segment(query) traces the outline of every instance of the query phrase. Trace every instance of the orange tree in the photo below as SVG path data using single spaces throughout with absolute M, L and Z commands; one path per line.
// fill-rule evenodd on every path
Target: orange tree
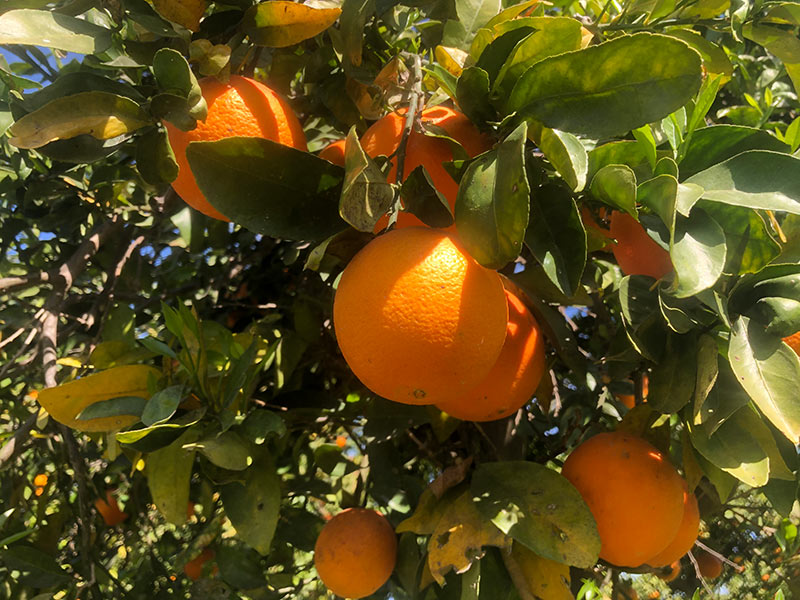
M 376 524 L 326 528 L 323 578 L 339 590 L 376 599 L 444 599 L 800 597 L 798 467 L 800 360 L 795 352 L 800 320 L 799 4 L 788 0 L 532 0 L 343 0 L 223 0 L 7 0 L 0 8 L 0 396 L 0 597 L 15 599 L 195 598 L 310 599 L 330 594 L 315 570 L 314 548 L 325 523 L 349 509 L 369 509 Z M 591 487 L 560 475 L 567 456 L 595 435 L 613 431 L 639 449 L 642 477 L 625 470 L 630 455 L 590 455 Z M 335 290 L 357 253 L 376 239 L 385 246 L 412 223 L 441 230 L 418 236 L 437 244 L 382 252 L 380 265 L 354 270 L 344 316 L 333 315 Z M 649 474 L 669 473 L 669 515 L 652 515 L 636 502 L 654 496 Z M 636 538 L 636 526 L 649 535 L 647 554 L 693 546 L 673 567 L 649 565 Z M 507 405 L 477 406 L 506 388 L 521 408 L 499 420 L 484 420 Z M 466 399 L 481 422 L 462 421 L 441 410 Z M 501 351 L 521 322 L 532 350 Z M 336 339 L 336 319 L 346 319 L 350 342 L 347 365 Z M 369 389 L 393 382 L 402 404 Z M 503 285 L 518 317 L 505 323 Z M 606 532 L 625 541 L 613 555 Z M 723 562 L 707 576 L 707 555 Z

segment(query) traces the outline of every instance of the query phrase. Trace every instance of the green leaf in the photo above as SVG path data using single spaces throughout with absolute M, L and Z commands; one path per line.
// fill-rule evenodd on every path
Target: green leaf
M 359 231 L 372 232 L 380 218 L 391 208 L 394 200 L 394 189 L 388 182 L 378 166 L 365 152 L 360 144 L 355 126 L 352 126 L 346 140 L 345 155 L 345 176 L 339 204 L 339 213 L 343 220 Z
M 342 4 L 342 10 L 339 27 L 341 52 L 348 61 L 355 66 L 360 66 L 362 62 L 362 53 L 363 35 L 366 22 L 375 12 L 375 0 L 345 0 Z
M 758 150 L 751 150 L 737 155 L 690 177 L 687 181 L 704 187 L 704 199 L 731 205 L 767 210 L 784 211 L 800 215 L 800 158 L 777 152 Z
M 400 192 L 403 202 L 403 210 L 413 214 L 428 226 L 441 228 L 452 226 L 454 220 L 449 203 L 435 187 L 424 167 L 420 164 L 406 178 L 401 187 Z
M 637 217 L 636 201 L 637 193 L 636 176 L 631 168 L 626 165 L 616 164 L 609 164 L 599 169 L 591 180 L 590 193 L 598 200 L 613 208 Z
M 491 268 L 500 268 L 519 256 L 529 217 L 529 189 L 525 168 L 526 123 L 523 123 L 495 148 L 481 155 L 469 165 L 460 183 L 455 210 L 456 224 L 460 238 L 469 253 L 482 265 Z
M 252 442 L 259 445 L 263 444 L 272 433 L 278 437 L 283 437 L 287 431 L 286 425 L 278 414 L 274 412 L 266 410 L 255 410 L 249 413 L 243 424 L 241 431 L 244 436 Z
M 186 519 L 186 509 L 189 499 L 189 487 L 195 455 L 193 451 L 186 451 L 183 446 L 192 442 L 198 438 L 198 432 L 194 429 L 190 429 L 185 432 L 170 445 L 149 454 L 146 459 L 147 473 L 147 480 L 153 502 L 168 521 L 176 525 L 182 524 Z
M 347 227 L 338 215 L 338 202 L 344 171 L 338 166 L 308 153 L 261 138 L 241 138 L 233 137 L 213 142 L 191 142 L 188 148 L 187 157 L 201 190 L 212 205 L 223 214 L 252 231 L 274 237 L 315 241 L 324 239 Z
M 16 570 L 27 574 L 30 581 L 28 585 L 38 588 L 42 588 L 68 584 L 72 578 L 69 573 L 61 568 L 57 563 L 54 557 L 35 547 L 26 545 L 16 545 L 0 550 L 0 558 L 8 571 Z
M 136 146 L 136 167 L 143 180 L 152 185 L 163 185 L 171 182 L 178 176 L 178 165 L 164 130 L 153 129 L 138 139 Z
M 704 120 L 714 101 L 720 86 L 721 78 L 720 76 L 706 78 L 697 96 L 694 106 L 688 119 L 687 127 L 685 133 L 685 138 L 689 139 L 699 125 L 703 124 Z
M 738 410 L 750 403 L 750 398 L 737 380 L 736 376 L 733 372 L 728 361 L 719 359 L 717 380 L 709 392 L 708 396 L 698 404 L 696 395 L 693 411 L 695 424 L 702 424 L 704 432 L 708 435 L 712 435 L 726 420 Z
M 184 449 L 198 451 L 205 456 L 212 463 L 221 468 L 231 470 L 242 471 L 253 463 L 250 447 L 233 431 L 226 431 L 217 436 L 207 438 L 184 445 Z
M 483 463 L 477 468 L 472 477 L 470 489 L 478 511 L 486 518 L 491 520 L 501 531 L 539 555 L 555 562 L 587 568 L 595 564 L 600 550 L 600 541 L 594 518 L 578 492 L 562 475 L 542 465 L 525 461 L 506 461 L 494 463 Z
M 660 316 L 657 293 L 651 289 L 652 285 L 652 279 L 645 276 L 634 275 L 624 277 L 619 286 L 619 296 L 622 316 L 626 334 L 637 352 L 654 362 L 659 362 L 664 351 L 665 335 Z
M 689 218 L 678 216 L 675 229 L 675 236 L 670 253 L 670 257 L 676 273 L 676 281 L 674 285 L 674 293 L 677 298 L 690 297 L 713 286 L 721 276 L 726 262 L 726 236 L 722 227 L 710 216 L 700 208 L 695 208 Z
M 56 140 L 62 140 L 86 134 L 100 140 L 111 139 L 134 131 L 151 123 L 150 116 L 134 101 L 126 97 L 99 91 L 77 93 L 69 96 L 56 99 L 19 119 L 9 128 L 10 142 L 18 148 L 38 148 Z
M 797 401 L 797 383 L 800 379 L 800 358 L 779 338 L 766 334 L 760 326 L 746 316 L 741 316 L 733 325 L 730 342 L 729 357 L 731 366 L 741 384 L 761 411 L 777 429 L 795 444 L 800 443 L 800 405 Z
M 446 46 L 467 49 L 476 32 L 501 11 L 501 0 L 456 0 L 455 5 L 457 20 L 450 19 L 445 23 L 442 43 Z
M 703 60 L 703 65 L 708 73 L 724 75 L 721 84 L 730 79 L 733 74 L 733 66 L 730 60 L 722 48 L 691 29 L 670 29 L 664 34 L 680 39 L 699 52 Z
M 794 31 L 772 26 L 750 23 L 746 23 L 742 29 L 743 35 L 761 45 L 783 62 L 796 90 L 800 91 L 800 41 Z
M 478 123 L 496 120 L 496 112 L 489 101 L 490 81 L 488 73 L 477 66 L 472 66 L 463 70 L 456 83 L 455 92 L 460 107 L 466 116 L 472 121 Z
M 668 414 L 677 412 L 692 400 L 695 389 L 698 361 L 698 352 L 697 337 L 691 334 L 679 335 L 672 334 L 667 339 L 664 357 L 654 369 L 649 379 L 649 390 L 647 398 L 648 405 L 664 414 Z
M 784 141 L 790 146 L 790 150 L 793 154 L 800 146 L 800 117 L 797 117 L 787 128 L 784 137 Z
M 746 405 L 737 411 L 719 427 L 713 435 L 709 435 L 705 425 L 694 425 L 687 423 L 693 445 L 704 458 L 714 465 L 752 487 L 758 487 L 766 484 L 769 478 L 769 457 L 765 449 L 758 443 L 753 434 L 761 419 Z
M 87 420 L 104 417 L 111 417 L 125 415 L 141 415 L 147 402 L 145 398 L 134 396 L 122 396 L 91 404 L 81 411 L 76 418 L 78 420 Z
M 93 24 L 84 19 L 80 19 L 49 10 L 18 9 L 6 12 L 0 15 L 0 45 L 17 44 L 47 47 L 82 54 L 96 54 L 104 51 L 111 45 L 111 31 L 107 29 Z
M 627 165 L 634 173 L 637 181 L 644 181 L 651 178 L 654 174 L 649 164 L 648 156 L 638 141 L 626 140 L 607 143 L 596 147 L 588 153 L 589 162 L 588 166 L 587 181 L 591 181 L 602 167 L 610 165 Z
M 280 506 L 280 481 L 271 458 L 264 456 L 257 459 L 255 463 L 244 472 L 244 481 L 230 483 L 221 487 L 220 491 L 225 512 L 236 531 L 239 538 L 260 553 L 262 556 L 268 554 L 274 533 L 277 525 Z
M 660 35 L 640 33 L 622 37 L 594 46 L 548 58 L 529 68 L 516 82 L 508 104 L 508 111 L 535 118 L 546 126 L 597 138 L 622 134 L 650 122 L 656 121 L 678 109 L 694 96 L 701 83 L 701 57 L 681 41 Z
M 184 389 L 182 385 L 174 385 L 159 391 L 150 398 L 141 414 L 142 423 L 147 426 L 150 426 L 168 419 L 174 414 L 178 406 L 184 397 Z
M 576 203 L 567 190 L 557 184 L 548 184 L 533 191 L 530 204 L 531 216 L 528 228 L 525 234 L 525 243 L 542 266 L 549 279 L 568 297 L 574 295 L 578 290 L 586 262 L 587 246 L 586 233 Z
M 115 437 L 117 442 L 131 447 L 139 452 L 152 452 L 168 446 L 181 436 L 183 432 L 200 421 L 206 410 L 204 407 L 190 412 L 170 422 L 157 424 L 152 426 L 139 428 L 117 433 Z
M 318 35 L 330 27 L 339 17 L 342 12 L 341 8 L 316 8 L 311 6 L 282 0 L 271 0 L 251 7 L 245 14 L 242 26 L 253 44 L 275 48 L 291 46 Z
M 485 47 L 477 61 L 476 66 L 486 72 L 493 87 L 503 67 L 516 47 L 535 31 L 534 27 L 528 26 L 530 19 L 515 22 L 515 26 L 507 31 L 502 32 Z
M 239 589 L 249 590 L 266 587 L 267 584 L 261 563 L 261 558 L 258 553 L 242 544 L 226 544 L 217 547 L 215 559 L 219 567 L 221 577 L 228 583 Z
M 569 133 L 547 128 L 543 128 L 538 145 L 541 150 L 571 188 L 578 193 L 585 187 L 588 168 L 588 154 L 578 138 Z

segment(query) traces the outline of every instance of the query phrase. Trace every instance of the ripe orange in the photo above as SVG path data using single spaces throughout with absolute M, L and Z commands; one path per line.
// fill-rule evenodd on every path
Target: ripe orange
M 438 408 L 459 419 L 471 421 L 488 421 L 500 419 L 511 415 L 531 399 L 545 370 L 544 342 L 539 326 L 522 301 L 510 291 L 506 290 L 509 317 L 507 325 L 505 342 L 498 358 L 488 375 L 479 385 L 464 395 L 446 402 L 437 404 Z
M 184 565 L 184 574 L 192 580 L 197 580 L 203 575 L 203 567 L 206 562 L 212 559 L 215 555 L 214 550 L 205 547 L 199 555 Z
M 194 130 L 187 132 L 181 131 L 169 123 L 165 123 L 169 139 L 179 167 L 178 176 L 172 185 L 177 194 L 189 205 L 211 217 L 225 221 L 230 220 L 217 211 L 206 199 L 196 183 L 186 156 L 187 145 L 193 141 L 214 141 L 232 136 L 261 137 L 302 150 L 306 150 L 306 142 L 302 127 L 286 101 L 270 88 L 254 79 L 233 75 L 227 84 L 211 77 L 202 79 L 199 83 L 208 106 L 208 116 L 204 122 L 199 122 Z
M 690 492 L 684 480 L 684 508 L 683 517 L 678 531 L 675 537 L 667 547 L 657 555 L 646 562 L 650 565 L 656 567 L 665 566 L 679 560 L 683 556 L 692 548 L 698 536 L 700 520 L 698 504 L 695 494 Z
M 347 363 L 364 385 L 375 393 L 394 401 L 411 404 L 431 404 L 462 395 L 482 381 L 495 363 L 505 340 L 508 308 L 500 276 L 494 271 L 482 267 L 464 251 L 454 238 L 440 230 L 414 227 L 392 231 L 373 240 L 358 253 L 344 270 L 336 293 L 333 311 L 334 325 L 338 343 Z
M 340 139 L 329 144 L 319 153 L 319 157 L 327 160 L 332 163 L 343 167 L 345 163 L 345 139 Z
M 339 435 L 336 439 L 336 445 L 341 449 L 343 449 L 347 444 L 347 439 L 345 436 Z
M 668 583 L 674 581 L 680 575 L 681 571 L 681 566 L 680 561 L 674 561 L 670 566 L 670 572 L 665 575 L 658 575 L 661 579 Z
M 714 579 L 720 576 L 723 570 L 723 564 L 721 560 L 715 556 L 706 552 L 699 552 L 696 557 L 700 574 L 707 579 Z
M 632 409 L 635 405 L 635 394 L 616 394 L 617 399 L 629 409 Z M 647 402 L 647 397 L 649 390 L 649 379 L 646 373 L 642 378 L 642 390 L 643 402 Z
M 444 168 L 443 163 L 453 160 L 453 153 L 449 142 L 443 139 L 426 135 L 413 129 L 407 139 L 401 182 L 417 167 L 423 165 L 427 171 L 435 188 L 446 198 L 452 210 L 454 209 L 459 185 Z M 491 140 L 480 132 L 465 115 L 451 108 L 439 105 L 422 111 L 420 117 L 423 124 L 432 125 L 442 129 L 451 137 L 462 145 L 467 154 L 472 158 L 491 148 Z M 394 183 L 396 178 L 397 158 L 392 156 L 400 145 L 405 123 L 405 110 L 390 113 L 373 124 L 364 134 L 361 139 L 362 146 L 367 154 L 372 157 L 383 155 L 390 157 L 392 166 L 387 175 L 388 182 Z M 411 213 L 399 213 L 397 223 L 398 228 L 424 224 Z M 384 218 L 376 226 L 377 231 L 386 227 L 388 219 Z
M 623 432 L 601 433 L 583 443 L 570 454 L 563 466 L 562 473 L 578 490 L 595 518 L 601 540 L 600 557 L 614 565 L 636 567 L 664 550 L 677 534 L 683 515 L 683 485 L 681 477 L 661 452 L 646 441 Z
M 787 344 L 800 356 L 800 331 L 797 332 L 782 339 Z
M 315 544 L 314 561 L 319 577 L 332 593 L 346 598 L 357 599 L 373 594 L 388 580 L 395 566 L 397 555 L 397 542 L 393 528 L 385 518 L 377 512 L 362 508 L 350 508 L 338 514 L 325 524 Z
M 660 591 L 656 590 L 653 590 L 647 597 L 651 600 L 658 600 L 661 596 Z
M 611 215 L 610 228 L 610 234 L 618 242 L 612 247 L 612 252 L 620 268 L 625 275 L 645 275 L 659 279 L 672 271 L 673 267 L 668 253 L 651 239 L 641 224 L 629 215 L 615 210 Z
M 40 473 L 35 476 L 33 482 L 35 486 L 39 487 L 43 487 L 47 485 L 48 481 L 48 477 L 45 473 Z
M 610 252 L 614 243 L 611 240 L 612 237 L 609 230 L 600 224 L 588 206 L 582 205 L 580 209 L 580 213 L 581 219 L 587 232 L 587 237 L 593 235 L 596 239 L 594 242 L 595 245 L 589 244 L 590 250 L 603 243 L 601 240 L 609 240 L 605 244 L 598 248 L 599 251 Z
M 128 514 L 121 511 L 112 490 L 106 490 L 106 499 L 97 498 L 94 503 L 95 507 L 101 515 L 104 521 L 107 526 L 115 526 L 123 522 L 128 518 Z
M 765 573 L 761 576 L 761 580 L 764 582 L 765 582 L 769 581 L 770 577 L 770 575 Z

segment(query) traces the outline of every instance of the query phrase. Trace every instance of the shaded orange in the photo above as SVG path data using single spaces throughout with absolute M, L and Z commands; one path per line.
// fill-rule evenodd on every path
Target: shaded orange
M 684 506 L 683 517 L 678 531 L 675 537 L 667 547 L 657 555 L 646 562 L 653 567 L 662 567 L 677 561 L 693 547 L 699 533 L 700 518 L 697 500 L 695 494 L 689 491 L 685 481 L 683 481 L 684 489 Z
M 47 485 L 48 481 L 48 477 L 45 473 L 40 473 L 35 476 L 33 482 L 35 486 L 39 487 L 43 487 Z
M 545 370 L 545 361 L 543 336 L 538 324 L 525 305 L 516 295 L 506 289 L 509 316 L 507 324 L 505 342 L 497 360 L 489 373 L 479 385 L 462 396 L 436 405 L 436 406 L 455 418 L 471 421 L 489 421 L 504 418 L 514 413 L 531 399 Z
M 664 550 L 677 534 L 683 515 L 683 487 L 682 478 L 661 452 L 644 440 L 623 432 L 612 432 L 597 435 L 578 446 L 565 461 L 562 474 L 577 488 L 596 520 L 601 543 L 600 557 L 613 565 L 635 567 Z
M 664 575 L 658 575 L 661 579 L 668 583 L 673 581 L 678 578 L 681 572 L 681 566 L 680 561 L 674 561 L 670 566 L 670 572 Z
M 615 397 L 630 410 L 635 406 L 635 394 L 619 394 Z M 647 397 L 649 390 L 649 378 L 647 374 L 644 374 L 642 378 L 642 390 L 643 402 L 647 402 Z
M 395 566 L 397 555 L 397 542 L 393 528 L 385 518 L 375 511 L 362 508 L 351 508 L 339 513 L 325 524 L 315 544 L 314 561 L 319 577 L 332 593 L 346 598 L 357 599 L 373 594 L 388 580 Z
M 345 163 L 345 139 L 341 139 L 333 142 L 328 145 L 319 153 L 319 157 L 329 161 L 334 164 L 344 167 Z
M 44 492 L 44 487 L 36 487 L 34 491 L 35 496 L 37 497 L 41 496 Z
M 401 182 L 418 166 L 423 165 L 428 173 L 434 186 L 447 200 L 450 206 L 454 210 L 459 185 L 444 168 L 443 163 L 452 161 L 454 157 L 450 143 L 446 140 L 426 135 L 412 129 L 406 144 Z M 451 108 L 440 105 L 423 110 L 420 115 L 420 119 L 424 125 L 432 125 L 442 129 L 453 139 L 460 143 L 469 157 L 474 157 L 491 148 L 491 139 L 481 133 L 465 115 Z M 362 148 L 372 158 L 382 155 L 389 157 L 393 155 L 400 145 L 405 124 L 406 109 L 388 114 L 373 124 L 364 134 L 361 139 Z M 398 216 L 396 228 L 424 225 L 414 214 L 401 212 Z M 391 157 L 391 170 L 387 173 L 387 180 L 393 184 L 396 179 L 397 157 Z M 384 229 L 388 223 L 388 218 L 384 217 L 378 223 L 376 231 Z
M 365 386 L 377 394 L 394 401 L 411 404 L 431 404 L 459 396 L 478 385 L 487 375 L 496 361 L 505 340 L 508 311 L 504 290 L 499 274 L 476 263 L 453 237 L 440 230 L 417 227 L 392 231 L 373 240 L 353 258 L 341 276 L 333 307 L 334 326 L 339 346 L 348 365 Z
M 787 344 L 800 356 L 800 331 L 797 332 L 782 339 Z
M 723 563 L 719 558 L 706 552 L 699 552 L 695 558 L 697 562 L 699 571 L 702 576 L 707 579 L 714 579 L 720 576 L 723 570 Z
M 336 440 L 336 444 L 339 448 L 343 448 L 346 446 L 347 442 L 347 438 L 344 436 L 337 436 Z
M 97 498 L 94 503 L 95 507 L 101 515 L 104 521 L 107 526 L 115 526 L 123 522 L 128 518 L 128 514 L 121 511 L 112 490 L 106 490 L 106 499 Z
M 770 575 L 765 573 L 761 576 L 761 580 L 764 582 L 765 582 L 769 581 L 770 577 Z
M 611 241 L 612 237 L 610 231 L 599 223 L 589 207 L 583 204 L 580 209 L 580 213 L 581 219 L 588 233 L 592 231 L 598 234 L 602 238 L 609 240 L 606 244 L 602 246 L 599 250 L 609 252 L 612 250 L 613 242 Z
M 626 213 L 615 211 L 611 214 L 610 229 L 611 236 L 618 242 L 612 247 L 612 252 L 620 268 L 625 275 L 645 275 L 659 279 L 672 271 L 673 267 L 670 258 L 669 253 L 659 246 L 646 232 L 643 226 L 635 219 Z
M 183 571 L 186 576 L 193 580 L 197 580 L 202 576 L 204 564 L 213 558 L 215 554 L 213 550 L 205 547 L 199 555 L 184 565 Z
M 193 141 L 212 141 L 235 136 L 264 138 L 302 150 L 306 150 L 306 142 L 302 127 L 286 101 L 270 88 L 254 79 L 233 75 L 227 84 L 210 77 L 202 79 L 199 83 L 208 106 L 208 115 L 205 121 L 198 121 L 195 130 L 184 132 L 165 121 L 169 140 L 179 167 L 178 178 L 171 184 L 175 191 L 187 204 L 213 218 L 225 221 L 230 220 L 220 213 L 207 201 L 196 182 L 186 156 L 187 145 Z

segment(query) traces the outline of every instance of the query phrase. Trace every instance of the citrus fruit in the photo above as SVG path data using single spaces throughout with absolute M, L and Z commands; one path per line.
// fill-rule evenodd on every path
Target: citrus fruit
M 377 394 L 394 401 L 411 404 L 431 404 L 459 396 L 479 384 L 489 372 L 496 361 L 505 339 L 508 308 L 500 275 L 476 263 L 452 236 L 440 230 L 412 227 L 392 231 L 373 240 L 354 257 L 342 273 L 334 301 L 333 320 L 338 343 L 348 365 L 365 386 Z
M 580 216 L 587 233 L 587 242 L 589 251 L 596 250 L 607 252 L 611 251 L 613 246 L 612 237 L 609 230 L 600 224 L 598 220 L 590 208 L 583 204 L 580 209 Z
M 545 370 L 544 342 L 539 326 L 523 302 L 511 292 L 506 290 L 509 317 L 507 323 L 505 341 L 497 360 L 489 373 L 480 384 L 460 397 L 438 404 L 438 408 L 459 419 L 471 421 L 489 421 L 503 418 L 512 414 L 531 399 Z
M 800 356 L 800 331 L 797 332 L 782 339 L 787 344 Z
M 421 165 L 425 167 L 435 188 L 445 197 L 453 211 L 458 191 L 458 183 L 452 178 L 443 165 L 454 158 L 450 142 L 444 139 L 427 135 L 412 129 L 406 143 L 401 182 L 416 168 Z M 491 148 L 491 140 L 480 132 L 465 115 L 451 108 L 440 105 L 421 111 L 420 116 L 423 125 L 431 125 L 443 130 L 453 139 L 461 144 L 468 156 L 473 157 Z M 362 148 L 371 157 L 383 155 L 391 158 L 391 168 L 387 175 L 387 180 L 391 183 L 395 183 L 398 158 L 393 155 L 400 145 L 405 124 L 405 109 L 388 114 L 369 127 L 361 139 Z M 398 216 L 397 224 L 398 228 L 424 224 L 412 214 L 401 212 Z M 376 230 L 382 230 L 389 221 L 385 216 L 376 226 Z
M 703 551 L 698 553 L 696 557 L 699 572 L 704 578 L 711 579 L 715 579 L 721 575 L 723 568 L 723 564 L 720 559 L 713 555 Z
M 684 512 L 683 482 L 679 474 L 660 451 L 644 440 L 623 432 L 601 433 L 584 442 L 573 451 L 563 465 L 562 473 L 578 490 L 595 518 L 601 542 L 600 557 L 617 566 L 636 567 L 665 549 L 677 534 Z
M 681 571 L 681 566 L 680 561 L 676 561 L 669 565 L 670 569 L 669 573 L 662 575 L 658 575 L 661 579 L 668 583 L 674 581 L 680 575 Z
M 35 476 L 33 482 L 35 486 L 39 487 L 43 487 L 47 485 L 48 481 L 48 477 L 45 473 L 40 473 Z
M 635 405 L 635 394 L 617 394 L 616 397 L 619 401 L 629 409 L 632 409 Z M 647 402 L 647 397 L 649 390 L 649 379 L 646 373 L 642 378 L 642 390 L 643 402 Z
M 97 498 L 94 503 L 95 507 L 101 515 L 104 521 L 107 526 L 115 526 L 123 522 L 128 518 L 128 514 L 121 511 L 112 490 L 106 490 L 106 499 Z
M 351 508 L 339 513 L 326 523 L 316 541 L 314 553 L 314 563 L 320 578 L 332 593 L 347 598 L 356 599 L 371 595 L 381 587 L 389 578 L 395 566 L 397 555 L 397 542 L 393 528 L 385 518 L 377 512 L 362 508 Z
M 319 153 L 319 157 L 329 161 L 334 164 L 344 167 L 345 163 L 345 139 L 341 139 L 333 142 L 328 145 Z
M 175 191 L 187 204 L 211 217 L 225 221 L 230 220 L 216 210 L 207 200 L 198 186 L 192 173 L 186 154 L 188 143 L 195 141 L 214 141 L 233 136 L 260 137 L 302 150 L 306 150 L 306 142 L 302 127 L 286 101 L 264 84 L 249 78 L 233 75 L 227 84 L 213 78 L 203 78 L 199 83 L 208 107 L 208 114 L 205 122 L 198 121 L 196 129 L 184 132 L 169 123 L 165 123 L 170 143 L 179 167 L 178 175 L 172 185 Z
M 646 275 L 658 280 L 673 270 L 669 254 L 652 239 L 638 221 L 626 213 L 615 211 L 611 214 L 610 227 L 610 234 L 617 242 L 612 248 L 612 252 L 620 268 L 625 275 Z
M 684 480 L 684 507 L 683 516 L 677 534 L 670 544 L 656 556 L 646 561 L 652 567 L 662 567 L 677 561 L 692 548 L 699 534 L 700 515 L 697 500 L 694 493 L 690 492 Z
M 213 558 L 215 554 L 213 550 L 205 547 L 199 555 L 184 565 L 183 571 L 186 576 L 193 580 L 197 580 L 202 576 L 204 564 Z

